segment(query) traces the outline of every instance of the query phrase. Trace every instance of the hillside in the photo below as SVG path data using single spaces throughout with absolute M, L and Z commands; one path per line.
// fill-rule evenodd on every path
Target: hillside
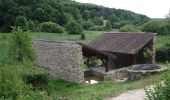
M 101 24 L 97 22 L 99 22 L 102 20 L 109 20 L 114 28 L 119 28 L 124 25 L 128 24 L 141 25 L 151 19 L 147 17 L 148 16 L 137 14 L 135 13 L 130 11 L 119 9 L 109 8 L 101 6 L 90 4 L 79 3 L 74 1 L 66 0 L 0 0 L 0 30 L 4 32 L 6 32 L 11 31 L 10 26 L 14 26 L 15 24 L 16 17 L 20 16 L 24 16 L 29 22 L 34 22 L 36 26 L 40 24 L 39 23 L 50 21 L 60 24 L 62 27 L 66 24 L 70 17 L 72 17 L 80 23 L 84 21 L 91 20 L 96 24 Z

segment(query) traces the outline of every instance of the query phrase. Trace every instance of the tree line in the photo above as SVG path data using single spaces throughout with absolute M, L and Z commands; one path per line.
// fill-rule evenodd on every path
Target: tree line
M 105 19 L 109 22 L 106 24 L 111 24 L 111 28 L 119 28 L 124 25 L 129 24 L 136 25 L 138 26 L 143 24 L 150 20 L 147 16 L 134 13 L 130 11 L 118 9 L 104 7 L 91 4 L 87 4 L 79 3 L 74 1 L 66 0 L 0 0 L 0 30 L 3 32 L 10 32 L 11 30 L 11 26 L 16 26 L 22 24 L 25 30 L 26 29 L 32 30 L 34 31 L 38 27 L 40 23 L 47 22 L 52 22 L 56 23 L 61 26 L 65 26 L 69 20 L 74 20 L 78 23 L 84 27 L 88 27 L 92 30 L 99 30 L 106 29 L 102 27 L 104 23 L 103 23 Z

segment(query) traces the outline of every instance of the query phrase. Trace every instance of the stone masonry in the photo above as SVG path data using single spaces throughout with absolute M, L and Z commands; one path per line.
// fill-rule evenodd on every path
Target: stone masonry
M 69 81 L 77 83 L 83 83 L 84 81 L 84 74 L 82 64 L 83 64 L 82 47 L 75 42 L 61 41 L 57 41 L 41 40 L 37 40 L 33 43 L 35 44 L 36 62 L 37 66 L 47 69 L 49 72 L 51 74 L 58 78 L 68 81 Z

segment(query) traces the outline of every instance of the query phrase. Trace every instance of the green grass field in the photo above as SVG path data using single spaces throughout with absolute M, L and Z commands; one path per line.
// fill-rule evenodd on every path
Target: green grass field
M 41 39 L 56 40 L 62 40 L 73 41 L 77 41 L 81 42 L 86 43 L 90 42 L 92 40 L 103 33 L 104 32 L 94 31 L 84 31 L 85 33 L 86 39 L 82 41 L 80 38 L 80 35 L 69 35 L 66 33 L 39 33 L 41 32 L 30 33 L 30 34 L 33 38 L 34 39 Z
M 108 97 L 115 96 L 123 92 L 134 89 L 143 88 L 148 85 L 156 83 L 161 81 L 163 77 L 164 74 L 169 74 L 170 72 L 170 71 L 165 72 L 161 74 L 156 74 L 139 80 L 122 82 L 108 81 L 102 82 L 98 84 L 94 85 L 81 84 L 81 85 L 76 84 L 57 79 L 47 74 L 46 71 L 38 69 L 34 64 L 33 62 L 26 61 L 23 63 L 16 63 L 10 62 L 10 57 L 6 55 L 8 55 L 8 42 L 7 42 L 9 34 L 0 34 L 0 96 L 5 95 L 12 98 L 11 96 L 17 94 L 17 95 L 16 99 L 21 100 L 57 100 L 57 99 L 61 100 L 65 99 L 84 100 L 101 100 Z M 65 33 L 61 34 L 49 33 L 29 33 L 32 38 L 35 39 L 40 39 L 61 40 L 68 40 L 77 41 L 85 43 L 88 43 L 104 32 L 90 31 L 85 31 L 86 36 L 86 40 L 81 41 L 79 35 L 69 35 Z M 32 86 L 27 84 L 23 81 L 23 77 L 29 75 L 34 75 L 36 74 L 43 74 L 47 76 L 47 84 L 45 84 L 46 89 L 39 90 L 35 90 Z M 170 43 L 170 36 L 158 36 L 157 39 L 157 47 L 159 48 L 167 43 Z M 170 68 L 170 65 L 168 63 L 166 64 L 160 64 L 169 68 Z M 3 88 L 5 92 L 1 93 Z M 4 99 L 1 96 L 0 99 Z
M 85 40 L 81 40 L 80 37 L 80 35 L 69 35 L 66 33 L 60 33 L 62 34 L 58 33 L 59 34 L 55 33 L 43 33 L 39 32 L 29 33 L 32 38 L 35 39 L 41 39 L 56 40 L 62 40 L 73 41 L 77 41 L 85 43 L 89 43 L 90 42 L 99 36 L 103 33 L 105 32 L 99 31 L 84 31 L 86 38 Z M 158 48 L 168 43 L 170 43 L 170 36 L 157 36 L 156 40 L 157 44 L 156 42 L 157 49 Z M 113 32 L 118 32 L 118 30 L 113 30 Z

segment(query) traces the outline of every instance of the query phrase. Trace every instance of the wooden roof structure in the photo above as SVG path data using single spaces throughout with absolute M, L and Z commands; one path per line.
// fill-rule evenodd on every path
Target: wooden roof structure
M 94 48 L 94 49 L 103 51 L 107 52 L 111 52 L 127 54 L 135 54 L 141 49 L 151 40 L 156 36 L 156 33 L 146 33 L 140 32 L 136 33 L 130 32 L 118 32 L 116 33 L 105 33 L 100 36 L 93 41 L 89 44 L 89 47 Z
M 82 43 L 77 43 L 82 46 L 82 51 L 84 56 L 90 56 L 88 57 L 95 56 L 100 56 L 104 58 L 108 58 L 109 56 L 113 58 L 117 58 L 113 55 L 110 55 L 110 53 L 99 50 L 91 47 L 87 45 Z

